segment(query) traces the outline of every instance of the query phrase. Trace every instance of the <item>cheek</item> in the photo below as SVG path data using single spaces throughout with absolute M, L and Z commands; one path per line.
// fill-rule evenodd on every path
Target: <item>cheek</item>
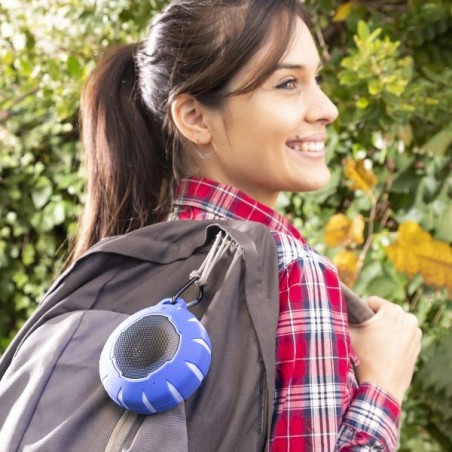
M 301 121 L 302 113 L 300 106 L 300 102 L 295 100 L 288 101 L 269 97 L 258 102 L 254 102 L 250 101 L 235 105 L 230 111 L 231 115 L 225 119 L 226 127 L 226 131 L 229 138 L 229 143 L 234 149 L 243 148 L 247 146 L 273 147 L 282 143 L 300 133 L 299 126 Z
M 294 109 L 272 108 L 269 102 L 268 108 L 262 109 L 257 113 L 250 112 L 248 118 L 245 130 L 256 139 L 260 141 L 269 140 L 282 139 L 285 137 L 284 142 L 297 123 Z
M 286 139 L 292 137 L 300 132 L 299 127 L 303 114 L 300 104 L 296 97 L 292 99 L 267 101 L 265 108 L 261 112 L 261 117 L 266 119 L 263 128 L 264 130 L 273 131 L 281 135 L 285 135 Z

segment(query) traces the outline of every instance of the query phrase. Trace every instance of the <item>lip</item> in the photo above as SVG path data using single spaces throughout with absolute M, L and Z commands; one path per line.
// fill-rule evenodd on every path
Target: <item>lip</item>
M 297 136 L 295 139 L 291 139 L 287 141 L 287 143 L 291 143 L 296 142 L 300 143 L 311 142 L 325 142 L 326 140 L 326 133 L 318 133 L 305 137 L 301 138 Z
M 324 148 L 322 151 L 308 152 L 304 152 L 296 150 L 286 145 L 286 149 L 297 159 L 317 161 L 324 161 L 326 156 L 326 151 Z
M 326 152 L 325 150 L 313 152 L 305 152 L 295 151 L 290 148 L 286 148 L 288 149 L 292 152 L 292 156 L 293 154 L 297 159 L 317 161 L 321 161 L 324 162 L 326 156 Z

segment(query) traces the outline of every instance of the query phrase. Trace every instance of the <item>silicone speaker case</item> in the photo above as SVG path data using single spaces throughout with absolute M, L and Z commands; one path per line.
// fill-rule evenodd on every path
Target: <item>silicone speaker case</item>
M 99 372 L 102 383 L 107 393 L 117 404 L 130 411 L 140 414 L 152 414 L 169 410 L 188 398 L 197 390 L 209 370 L 211 359 L 211 343 L 208 335 L 204 327 L 195 316 L 188 311 L 185 301 L 178 297 L 174 304 L 169 297 L 163 300 L 155 306 L 139 311 L 120 324 L 109 337 L 102 351 L 99 362 Z M 133 328 L 139 321 L 148 320 L 147 316 L 164 316 L 173 325 L 178 343 L 177 348 L 171 359 L 164 362 L 141 378 L 132 378 L 124 376 L 115 353 L 120 336 L 122 341 L 127 334 L 128 329 Z M 134 353 L 144 353 L 133 342 L 130 346 Z M 140 341 L 144 338 L 135 338 L 134 341 Z M 150 344 L 143 348 L 149 348 Z

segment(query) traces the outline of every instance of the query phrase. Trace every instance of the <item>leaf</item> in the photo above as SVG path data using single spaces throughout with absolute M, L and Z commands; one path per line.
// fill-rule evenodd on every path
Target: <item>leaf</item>
M 412 126 L 408 123 L 403 125 L 399 125 L 397 128 L 397 134 L 399 138 L 403 141 L 406 146 L 410 146 L 413 141 L 413 130 Z
M 436 427 L 442 430 L 443 434 L 452 441 L 452 434 L 450 427 L 452 420 L 452 386 L 450 383 L 450 377 L 452 370 L 452 331 L 446 331 L 441 334 L 422 351 L 424 362 L 422 367 L 415 376 L 415 385 L 420 388 L 419 395 L 428 401 L 429 413 L 429 419 L 435 419 Z M 443 450 L 450 450 L 446 446 Z
M 391 300 L 395 298 L 400 298 L 394 293 L 400 289 L 399 284 L 395 281 L 388 275 L 383 276 L 379 276 L 374 279 L 370 281 L 366 289 L 367 292 L 373 295 L 379 296 L 383 298 Z
M 79 59 L 73 56 L 69 56 L 67 62 L 67 66 L 70 73 L 70 74 L 80 80 L 83 74 L 83 67 Z
M 23 263 L 27 266 L 30 265 L 35 262 L 35 250 L 32 244 L 28 242 L 24 247 L 22 251 L 22 259 Z
M 36 209 L 40 209 L 46 205 L 50 198 L 52 194 L 53 190 L 52 184 L 49 178 L 45 176 L 41 176 L 35 185 L 31 194 L 32 200 L 34 205 Z
M 369 93 L 371 96 L 375 96 L 381 93 L 383 89 L 383 85 L 381 80 L 379 79 L 371 79 L 368 83 L 368 89 Z
M 339 5 L 332 20 L 334 21 L 332 22 L 342 22 L 346 20 L 349 16 L 352 10 L 353 2 L 349 1 L 340 5 Z
M 351 220 L 347 216 L 343 214 L 336 214 L 331 217 L 328 222 L 325 229 L 324 240 L 327 246 L 332 247 L 340 246 L 347 240 L 348 236 L 348 232 L 351 224 Z
M 352 86 L 359 82 L 360 82 L 360 80 L 358 76 L 353 72 L 347 71 L 342 71 L 339 75 L 339 80 L 341 85 L 346 86 Z
M 358 281 L 355 286 L 357 293 L 362 293 L 367 292 L 367 287 L 370 282 L 377 277 L 381 275 L 383 271 L 382 264 L 379 260 L 374 260 L 365 263 L 360 272 Z
M 370 170 L 365 167 L 365 162 L 363 159 L 359 160 L 346 159 L 345 161 L 344 170 L 345 176 L 352 182 L 351 189 L 362 190 L 366 192 L 370 192 L 372 187 L 377 184 L 378 180 L 374 173 Z
M 347 246 L 357 244 L 362 244 L 364 241 L 363 233 L 364 229 L 364 221 L 363 216 L 359 215 L 352 219 L 349 219 L 345 214 L 334 214 L 329 220 L 325 228 L 324 241 L 328 247 Z
M 445 155 L 446 151 L 452 143 L 452 123 L 449 123 L 447 126 L 431 138 L 424 146 L 424 148 L 427 153 L 439 156 Z
M 397 175 L 394 180 L 391 190 L 394 193 L 407 193 L 411 191 L 415 191 L 419 186 L 420 182 L 419 178 L 414 174 L 414 170 L 411 166 Z
M 451 240 L 452 216 L 452 203 L 449 203 L 443 212 L 436 221 L 435 228 L 435 237 L 440 240 L 447 241 Z
M 398 271 L 406 274 L 411 277 L 420 274 L 423 278 L 426 284 L 438 288 L 446 288 L 451 298 L 452 296 L 452 249 L 449 244 L 433 239 L 429 233 L 421 229 L 417 223 L 411 221 L 407 221 L 399 226 L 397 241 L 386 247 L 386 253 L 388 257 L 394 264 Z
M 351 242 L 360 245 L 364 243 L 364 225 L 365 227 L 364 219 L 362 215 L 358 215 L 353 218 L 352 223 L 349 230 L 349 235 Z
M 55 226 L 63 223 L 65 219 L 65 214 L 64 205 L 60 202 L 53 201 L 46 205 L 44 210 L 45 226 L 49 230 Z
M 369 105 L 370 103 L 368 98 L 364 97 L 360 97 L 356 103 L 356 106 L 360 109 L 366 109 Z
M 377 39 L 380 35 L 382 33 L 382 29 L 381 28 L 377 28 L 371 33 L 369 37 L 369 41 L 373 41 Z
M 370 34 L 370 30 L 367 24 L 367 23 L 362 20 L 361 19 L 358 23 L 358 27 L 357 31 L 359 38 L 363 39 L 361 40 L 366 40 L 369 38 Z
M 358 274 L 358 258 L 356 254 L 352 251 L 343 251 L 333 256 L 333 262 L 336 266 L 341 280 L 349 287 L 353 287 L 356 281 Z

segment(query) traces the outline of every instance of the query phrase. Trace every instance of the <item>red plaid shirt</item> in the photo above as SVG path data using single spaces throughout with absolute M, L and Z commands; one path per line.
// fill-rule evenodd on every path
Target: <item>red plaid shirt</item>
M 336 270 L 330 261 L 310 248 L 295 227 L 282 216 L 232 187 L 221 185 L 206 179 L 189 178 L 182 181 L 176 191 L 173 211 L 169 218 L 182 220 L 221 219 L 248 220 L 265 224 L 273 233 L 277 246 L 279 262 L 280 297 L 280 312 L 277 332 L 275 405 L 270 451 L 306 451 L 397 450 L 399 406 L 393 398 L 375 385 L 366 383 L 358 387 L 351 363 L 356 357 L 351 348 L 345 307 Z

